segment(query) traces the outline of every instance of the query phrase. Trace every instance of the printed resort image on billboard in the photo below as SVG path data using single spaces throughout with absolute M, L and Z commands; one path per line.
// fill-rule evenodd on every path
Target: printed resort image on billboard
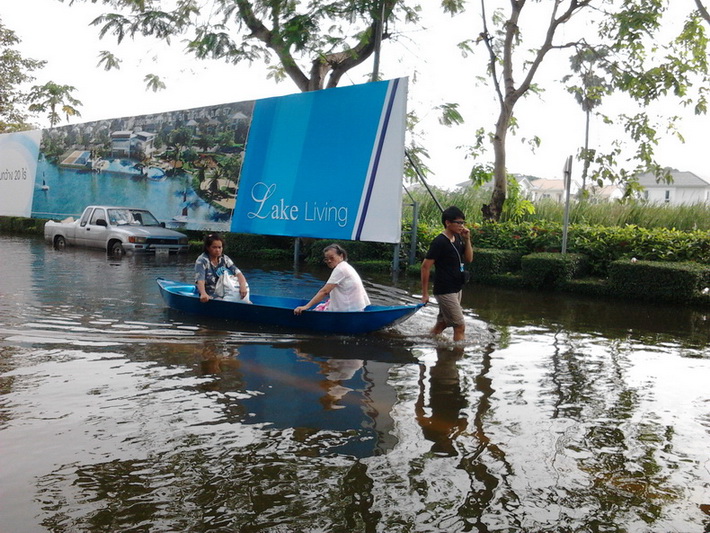
M 227 231 L 234 206 L 243 158 L 255 101 L 241 102 L 124 118 L 109 119 L 43 130 L 35 182 L 32 217 L 59 219 L 79 216 L 87 204 L 104 204 L 146 208 L 169 227 Z

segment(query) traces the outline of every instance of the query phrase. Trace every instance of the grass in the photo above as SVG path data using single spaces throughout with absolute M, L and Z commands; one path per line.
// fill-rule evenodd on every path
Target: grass
M 648 229 L 662 227 L 684 231 L 703 230 L 710 230 L 710 204 L 677 205 L 663 204 L 647 204 L 640 202 L 621 203 L 617 202 L 595 203 L 573 201 L 570 205 L 569 219 L 571 224 L 596 225 L 611 227 L 620 227 L 632 225 Z M 466 213 L 468 222 L 482 222 L 481 206 L 490 201 L 490 192 L 468 188 L 464 190 L 449 191 L 432 189 L 443 209 L 454 204 Z M 440 210 L 425 189 L 410 190 L 404 198 L 405 204 L 411 204 L 413 198 L 419 205 L 419 220 L 435 225 L 440 225 Z M 534 213 L 518 216 L 517 221 L 539 222 L 548 221 L 564 221 L 564 205 L 550 200 L 534 203 Z M 412 208 L 405 208 L 403 217 L 411 219 Z M 506 220 L 505 213 L 502 220 Z

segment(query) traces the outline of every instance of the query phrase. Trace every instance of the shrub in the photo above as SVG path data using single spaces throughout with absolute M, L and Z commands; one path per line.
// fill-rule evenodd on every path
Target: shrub
M 258 251 L 259 260 L 268 261 L 277 261 L 281 262 L 286 261 L 293 261 L 293 252 L 287 249 L 283 249 L 267 248 Z
M 618 260 L 611 263 L 609 270 L 609 282 L 612 292 L 621 296 L 629 296 L 647 300 L 683 303 L 699 299 L 702 291 L 710 278 L 710 266 L 687 262 L 681 263 L 673 263 L 653 261 L 638 261 Z
M 286 251 L 292 259 L 293 251 L 293 239 L 285 237 L 250 234 L 223 233 L 226 253 L 231 256 L 244 257 L 246 256 L 253 257 L 258 253 L 259 258 L 265 250 L 273 250 L 278 249 Z
M 359 261 L 353 262 L 353 266 L 359 271 L 364 272 L 374 272 L 387 273 L 391 272 L 392 266 L 391 261 L 377 260 L 367 260 L 361 261 L 357 260 Z
M 523 278 L 528 286 L 534 288 L 555 288 L 572 279 L 585 274 L 587 270 L 587 260 L 585 256 L 578 254 L 537 253 L 523 256 L 521 262 Z
M 0 217 L 0 232 L 11 234 L 37 235 L 42 236 L 44 235 L 44 226 L 47 221 L 46 219 L 34 219 L 22 217 Z
M 570 231 L 569 251 L 583 253 L 589 257 L 592 272 L 602 275 L 606 274 L 609 264 L 615 260 L 634 257 L 639 260 L 680 262 L 691 261 L 706 263 L 710 262 L 710 231 L 698 231 L 684 232 L 666 228 L 643 229 L 636 226 L 614 227 L 582 226 Z
M 652 260 L 680 262 L 691 261 L 702 263 L 710 263 L 710 231 L 681 231 L 665 228 L 646 229 L 635 226 L 613 227 L 574 225 L 569 227 L 567 252 L 583 254 L 589 258 L 590 273 L 600 276 L 605 276 L 610 262 L 619 259 L 635 257 L 640 260 Z M 557 252 L 561 250 L 562 236 L 562 226 L 558 223 L 534 223 L 526 222 L 518 224 L 505 222 L 474 225 L 471 229 L 474 247 L 513 250 L 525 254 L 544 252 Z
M 525 279 L 520 274 L 508 273 L 502 274 L 495 274 L 485 278 L 485 284 L 510 289 L 525 289 L 529 288 Z
M 336 243 L 343 247 L 347 252 L 349 261 L 355 263 L 360 263 L 365 260 L 375 260 L 392 261 L 393 253 L 393 246 L 390 244 L 380 243 L 319 239 L 321 240 L 314 240 L 306 241 L 302 247 L 302 251 L 304 259 L 307 263 L 314 264 L 321 264 L 323 260 L 323 249 L 330 244 Z
M 482 249 L 475 248 L 474 253 L 474 257 L 473 261 L 468 267 L 472 274 L 474 280 L 482 280 L 490 278 L 492 276 L 520 270 L 522 253 L 510 250 Z

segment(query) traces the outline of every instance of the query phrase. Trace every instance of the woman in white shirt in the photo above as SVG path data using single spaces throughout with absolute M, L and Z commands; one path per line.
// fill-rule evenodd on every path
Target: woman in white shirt
M 323 253 L 325 262 L 333 271 L 326 283 L 307 304 L 294 308 L 294 314 L 299 315 L 305 310 L 309 309 L 317 303 L 322 301 L 326 296 L 330 296 L 328 300 L 316 306 L 315 310 L 332 311 L 361 311 L 371 304 L 360 277 L 353 267 L 347 261 L 347 253 L 339 244 L 331 244 L 324 248 Z

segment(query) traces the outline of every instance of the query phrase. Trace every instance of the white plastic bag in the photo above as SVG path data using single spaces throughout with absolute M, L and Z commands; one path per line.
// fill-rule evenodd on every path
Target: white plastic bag
M 224 272 L 219 278 L 215 287 L 214 297 L 225 300 L 232 301 L 242 301 L 246 303 L 251 303 L 249 299 L 249 288 L 247 285 L 247 293 L 245 298 L 241 299 L 238 278 L 232 275 L 228 272 Z

